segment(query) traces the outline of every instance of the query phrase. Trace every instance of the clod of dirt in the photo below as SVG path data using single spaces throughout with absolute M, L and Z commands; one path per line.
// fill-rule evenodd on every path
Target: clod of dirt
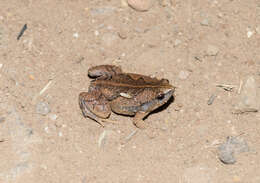
M 127 38 L 127 34 L 128 34 L 127 30 L 123 29 L 120 29 L 118 32 L 118 36 L 122 39 L 126 39 Z
M 257 96 L 257 89 L 256 82 L 253 76 L 249 76 L 246 81 L 243 87 L 243 89 L 241 93 L 240 100 L 236 108 L 234 113 L 238 113 L 253 112 L 257 112 L 258 110 L 259 100 Z
M 227 141 L 219 146 L 218 148 L 219 154 L 219 158 L 223 163 L 228 164 L 234 164 L 236 161 L 235 154 L 238 154 L 242 152 L 248 152 L 249 150 L 249 148 L 246 141 L 243 139 L 242 138 L 229 136 L 228 138 L 227 136 Z
M 128 5 L 137 11 L 147 11 L 151 8 L 152 4 L 152 0 L 128 0 L 127 3 L 128 1 Z
M 36 111 L 37 113 L 42 115 L 46 115 L 51 111 L 48 104 L 44 102 L 39 102 L 36 107 Z

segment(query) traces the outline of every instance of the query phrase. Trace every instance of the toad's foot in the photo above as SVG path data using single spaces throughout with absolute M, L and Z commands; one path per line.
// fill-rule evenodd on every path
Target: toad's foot
M 149 114 L 149 112 L 144 112 L 141 111 L 137 112 L 133 120 L 134 125 L 139 128 L 142 129 L 146 129 L 148 126 L 148 124 L 144 122 L 143 118 Z

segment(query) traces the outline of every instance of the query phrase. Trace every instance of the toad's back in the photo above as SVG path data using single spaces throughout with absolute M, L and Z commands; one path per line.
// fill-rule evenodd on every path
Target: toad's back
M 168 80 L 167 79 L 163 79 L 159 80 L 157 78 L 153 78 L 151 77 L 138 74 L 128 73 L 120 73 L 122 74 L 117 74 L 108 79 L 97 79 L 93 81 L 92 80 L 92 84 L 99 86 L 110 87 L 110 86 L 119 87 L 130 89 L 131 88 L 163 88 L 168 89 L 172 88 L 172 85 L 170 85 Z
M 136 96 L 140 93 L 145 91 L 149 91 L 148 93 L 155 95 L 162 92 L 164 90 L 173 88 L 174 87 L 168 83 L 170 82 L 166 79 L 161 79 L 161 80 L 147 76 L 142 75 L 138 74 L 128 73 L 118 73 L 120 74 L 113 75 L 111 78 L 107 79 L 97 79 L 93 81 L 92 81 L 91 85 L 97 87 L 95 88 L 99 88 L 104 96 L 111 100 L 119 96 L 123 93 L 128 95 L 131 96 Z

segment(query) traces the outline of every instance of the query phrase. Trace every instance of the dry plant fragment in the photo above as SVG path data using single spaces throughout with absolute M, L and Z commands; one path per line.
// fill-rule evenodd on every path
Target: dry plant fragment
M 236 85 L 222 84 L 217 84 L 216 87 L 220 87 L 227 91 L 232 91 L 233 89 L 234 87 L 235 89 Z
M 211 96 L 208 100 L 207 104 L 210 105 L 213 103 L 216 97 L 216 95 L 215 94 L 211 95 Z

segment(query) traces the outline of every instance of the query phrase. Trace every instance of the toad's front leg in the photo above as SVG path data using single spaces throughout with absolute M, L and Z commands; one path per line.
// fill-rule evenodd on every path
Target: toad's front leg
M 81 109 L 84 116 L 84 117 L 88 117 L 94 120 L 100 124 L 101 126 L 105 126 L 101 122 L 105 120 L 101 120 L 104 119 L 108 118 L 111 113 L 111 109 L 109 104 L 105 97 L 101 94 L 101 92 L 94 90 L 95 91 L 88 92 L 84 92 L 80 93 L 79 98 L 79 104 Z
M 141 129 L 146 129 L 148 126 L 148 124 L 144 122 L 143 118 L 145 118 L 149 113 L 150 112 L 138 111 L 135 115 L 133 119 L 133 122 L 135 126 Z

